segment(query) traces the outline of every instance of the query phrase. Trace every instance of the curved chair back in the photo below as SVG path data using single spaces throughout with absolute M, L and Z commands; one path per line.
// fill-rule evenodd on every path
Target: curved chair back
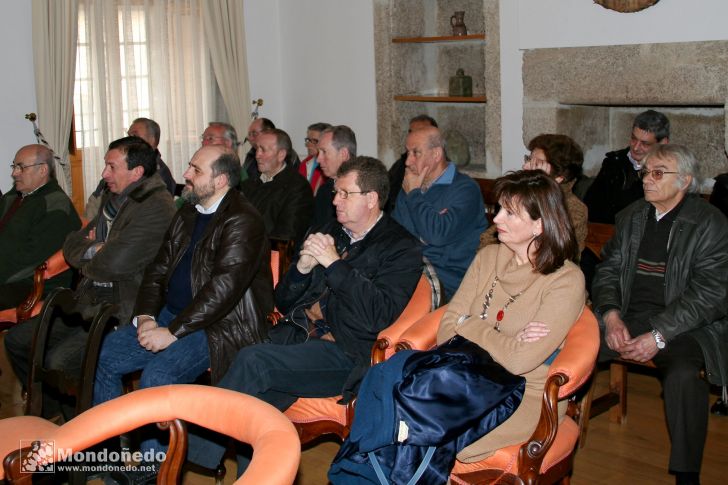
M 151 423 L 160 423 L 182 420 L 229 436 L 239 441 L 251 444 L 254 450 L 251 465 L 235 484 L 259 484 L 289 485 L 294 482 L 300 459 L 300 442 L 295 429 L 286 417 L 272 406 L 248 395 L 220 388 L 196 385 L 170 385 L 135 391 L 92 408 L 59 427 L 39 418 L 25 416 L 0 420 L 0 452 L 6 454 L 14 450 L 13 456 L 5 459 L 4 476 L 13 479 L 19 471 L 20 453 L 17 449 L 19 439 L 41 439 L 54 442 L 57 458 L 60 449 L 82 451 L 105 440 Z M 161 468 L 157 483 L 179 483 L 179 473 L 186 454 L 186 437 L 183 426 L 177 423 L 173 428 L 167 457 Z

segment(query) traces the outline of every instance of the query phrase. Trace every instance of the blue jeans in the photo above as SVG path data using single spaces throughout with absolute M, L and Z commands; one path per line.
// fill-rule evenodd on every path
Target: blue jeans
M 141 369 L 140 389 L 171 384 L 190 383 L 209 368 L 210 362 L 207 337 L 204 330 L 195 331 L 175 341 L 165 349 L 156 353 L 147 350 L 138 343 L 137 330 L 131 323 L 120 327 L 106 336 L 102 345 L 95 377 L 93 403 L 96 405 L 118 397 L 122 394 L 122 379 L 125 375 Z M 157 318 L 157 322 L 160 327 L 167 327 L 175 316 L 164 306 Z M 152 448 L 156 450 L 163 449 L 156 440 L 142 442 L 142 453 Z
M 317 339 L 312 339 L 304 343 L 292 345 L 258 344 L 241 348 L 226 374 L 216 386 L 244 393 L 260 399 L 283 411 L 289 407 L 300 397 L 331 397 L 341 393 L 347 379 L 355 364 L 341 349 L 336 343 Z M 226 450 L 227 440 L 217 434 L 190 426 L 188 437 L 188 460 L 199 465 L 214 469 L 219 463 Z M 242 474 L 250 459 L 249 451 L 238 454 L 238 477 Z

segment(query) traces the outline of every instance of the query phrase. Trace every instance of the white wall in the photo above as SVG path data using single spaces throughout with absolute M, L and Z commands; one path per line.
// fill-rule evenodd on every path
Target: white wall
M 5 193 L 13 185 L 9 166 L 16 152 L 21 146 L 35 142 L 31 123 L 23 118 L 25 114 L 36 110 L 31 23 L 31 1 L 3 2 L 2 13 L 0 20 L 0 46 L 4 46 L 0 51 L 4 71 L 0 79 L 0 133 L 0 189 Z
M 724 0 L 663 0 L 648 9 L 635 13 L 620 13 L 608 10 L 588 0 L 501 0 L 501 75 L 502 97 L 503 171 L 520 168 L 525 149 L 522 138 L 523 91 L 522 82 L 522 54 L 525 49 L 652 43 L 728 40 L 728 3 Z
M 373 5 L 371 1 L 345 0 L 245 0 L 245 17 L 251 94 L 253 98 L 263 98 L 265 103 L 261 110 L 261 115 L 270 118 L 290 135 L 295 149 L 301 154 L 305 153 L 304 140 L 307 125 L 318 121 L 349 125 L 356 134 L 359 154 L 376 155 L 377 148 L 375 75 L 374 62 Z M 272 41 L 262 41 L 273 37 Z

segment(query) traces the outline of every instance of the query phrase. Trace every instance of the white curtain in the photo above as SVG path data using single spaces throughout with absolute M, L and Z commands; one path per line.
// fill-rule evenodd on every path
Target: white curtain
M 203 3 L 203 15 L 206 38 L 210 49 L 210 54 L 215 75 L 225 107 L 229 117 L 229 121 L 235 128 L 241 141 L 245 138 L 250 120 L 251 99 L 249 93 L 243 10 L 243 0 L 208 0 Z
M 87 195 L 94 190 L 101 176 L 104 155 L 109 142 L 124 136 L 131 122 L 138 117 L 148 117 L 155 120 L 161 127 L 160 153 L 179 183 L 193 153 L 200 145 L 200 135 L 211 118 L 213 85 L 208 49 L 203 31 L 201 4 L 205 0 L 79 0 L 78 31 L 78 47 L 79 57 L 76 80 L 76 130 L 83 140 L 79 144 L 84 148 L 84 184 Z
M 48 144 L 60 159 L 56 164 L 57 179 L 61 187 L 70 195 L 71 191 L 70 166 L 68 162 L 68 145 L 73 113 L 73 92 L 76 57 L 76 47 L 77 27 L 76 20 L 78 5 L 76 0 L 59 1 L 51 0 L 32 0 L 32 32 L 38 126 Z

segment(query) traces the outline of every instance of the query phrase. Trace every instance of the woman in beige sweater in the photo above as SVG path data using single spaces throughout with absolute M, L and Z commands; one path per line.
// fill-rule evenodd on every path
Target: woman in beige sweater
M 460 452 L 457 459 L 467 463 L 481 460 L 500 448 L 525 441 L 533 432 L 537 424 L 550 358 L 560 348 L 570 328 L 582 311 L 585 301 L 584 279 L 580 269 L 570 261 L 576 255 L 578 246 L 559 184 L 541 171 L 521 171 L 504 176 L 496 182 L 495 188 L 501 208 L 494 221 L 501 244 L 488 246 L 480 250 L 451 301 L 440 325 L 437 341 L 441 344 L 458 334 L 476 343 L 490 353 L 494 359 L 512 373 L 526 377 L 526 390 L 521 404 L 511 417 L 489 433 Z M 560 406 L 560 417 L 565 413 L 565 406 Z

